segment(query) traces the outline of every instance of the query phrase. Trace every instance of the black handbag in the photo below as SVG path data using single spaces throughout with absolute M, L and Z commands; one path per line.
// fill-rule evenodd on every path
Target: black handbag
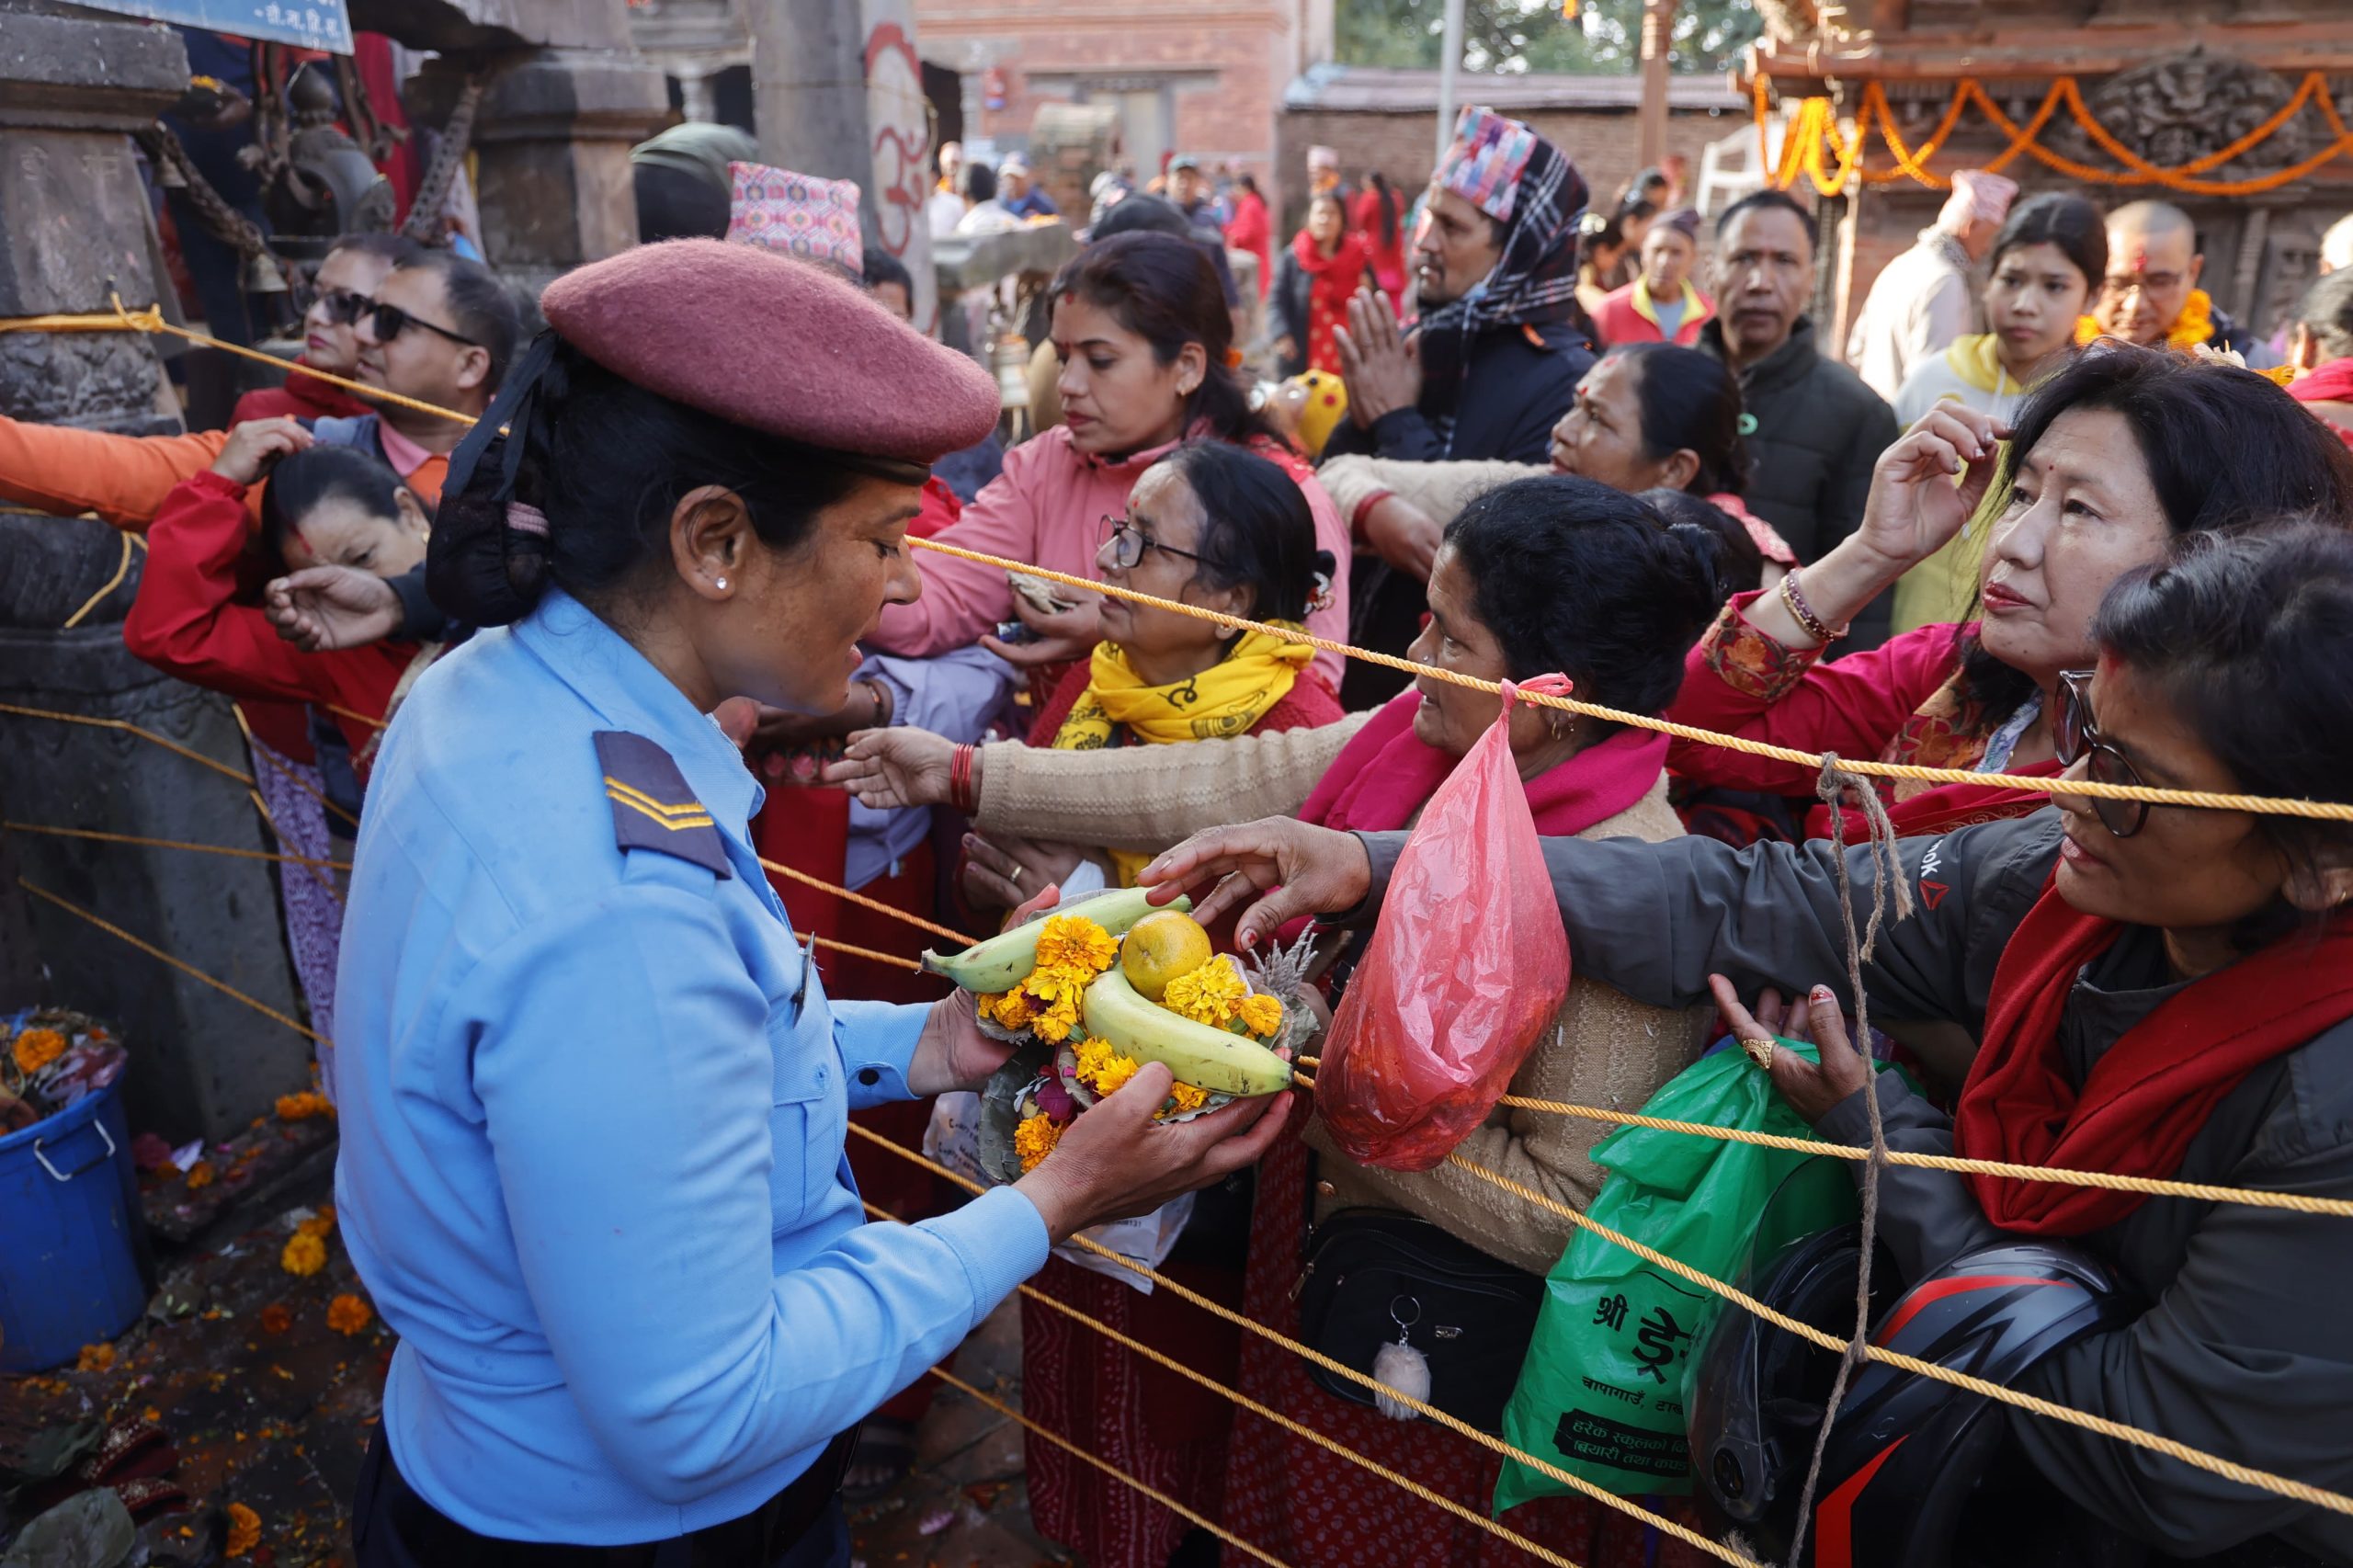
M 1370 1376 L 1382 1346 L 1404 1339 L 1427 1361 L 1430 1378 L 1429 1403 L 1485 1433 L 1500 1436 L 1503 1414 L 1529 1348 L 1546 1287 L 1544 1278 L 1493 1258 L 1427 1221 L 1394 1210 L 1350 1207 L 1314 1228 L 1307 1244 L 1300 1299 L 1300 1324 L 1302 1342 L 1346 1366 Z M 1374 1403 L 1371 1390 L 1310 1362 L 1310 1375 L 1325 1392 L 1358 1403 Z

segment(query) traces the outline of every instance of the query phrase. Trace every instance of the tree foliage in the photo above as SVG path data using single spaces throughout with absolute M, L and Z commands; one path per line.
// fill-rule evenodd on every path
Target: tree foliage
M 1508 74 L 1532 72 L 1618 74 L 1632 72 L 1639 63 L 1643 0 L 1584 0 L 1575 20 L 1565 19 L 1558 0 L 1465 0 L 1463 68 L 1469 72 Z M 1342 63 L 1381 66 L 1436 68 L 1442 47 L 1444 0 L 1338 0 L 1336 51 Z M 1718 73 L 1735 63 L 1741 50 L 1759 36 L 1763 26 L 1750 0 L 1678 0 L 1672 31 L 1670 70 L 1686 73 Z

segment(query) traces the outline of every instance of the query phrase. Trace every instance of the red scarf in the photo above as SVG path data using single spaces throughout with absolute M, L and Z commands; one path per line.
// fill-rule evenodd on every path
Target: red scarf
M 1997 966 L 1981 1048 L 1970 1072 L 1955 1118 L 1955 1150 L 1965 1157 L 2169 1179 L 2219 1103 L 2248 1073 L 2353 1016 L 2353 920 L 2334 920 L 2316 942 L 2287 937 L 2188 985 L 2134 1025 L 2097 1062 L 2079 1091 L 2064 1077 L 2056 1032 L 2078 972 L 2116 941 L 2121 925 L 2074 910 L 2049 883 L 2009 941 Z M 2006 1230 L 2045 1235 L 2079 1235 L 2120 1222 L 2147 1199 L 2143 1194 L 1972 1175 L 1969 1178 L 1989 1219 Z
M 1381 708 L 1346 745 L 1300 809 L 1300 820 L 1342 831 L 1381 832 L 1404 829 L 1461 759 L 1420 741 L 1412 731 L 1419 694 L 1410 688 Z M 1548 836 L 1570 836 L 1636 805 L 1657 781 L 1665 764 L 1669 741 L 1662 734 L 1628 728 L 1528 782 L 1525 789 L 1538 834 Z

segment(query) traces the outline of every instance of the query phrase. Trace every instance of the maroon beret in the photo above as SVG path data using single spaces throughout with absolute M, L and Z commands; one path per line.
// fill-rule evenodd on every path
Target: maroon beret
M 1000 418 L 1001 394 L 995 380 L 972 359 L 921 335 L 858 288 L 809 265 L 760 247 L 706 239 L 682 239 L 641 245 L 573 271 L 546 287 L 540 306 L 552 330 L 594 361 L 639 386 L 731 421 L 804 445 L 922 465 L 983 440 Z

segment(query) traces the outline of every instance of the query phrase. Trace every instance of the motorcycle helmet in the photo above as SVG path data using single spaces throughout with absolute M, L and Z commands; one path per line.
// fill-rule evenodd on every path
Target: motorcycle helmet
M 2096 1564 L 2124 1551 L 2122 1540 L 2032 1473 L 2005 1439 L 2007 1423 L 1995 1403 L 1949 1384 L 1873 1361 L 1855 1370 L 1825 1449 L 1805 1559 L 1819 1568 L 1953 1568 L 1983 1562 L 2026 1568 L 2043 1563 Z M 1738 1530 L 1756 1551 L 1777 1559 L 1787 1556 L 1798 1499 L 1839 1357 L 1731 1307 L 1719 1318 L 1698 1361 L 1687 1407 L 1698 1505 L 1716 1534 Z M 2130 1318 L 2105 1268 L 2078 1249 L 2061 1244 L 2011 1240 L 1965 1253 L 1901 1294 L 1874 1289 L 1872 1345 L 2005 1385 L 2066 1344 Z M 1844 1338 L 1853 1328 L 1860 1228 L 1849 1224 L 1778 1246 L 1749 1270 L 1744 1289 L 1772 1307 Z M 1893 1278 L 1882 1255 L 1873 1281 Z

